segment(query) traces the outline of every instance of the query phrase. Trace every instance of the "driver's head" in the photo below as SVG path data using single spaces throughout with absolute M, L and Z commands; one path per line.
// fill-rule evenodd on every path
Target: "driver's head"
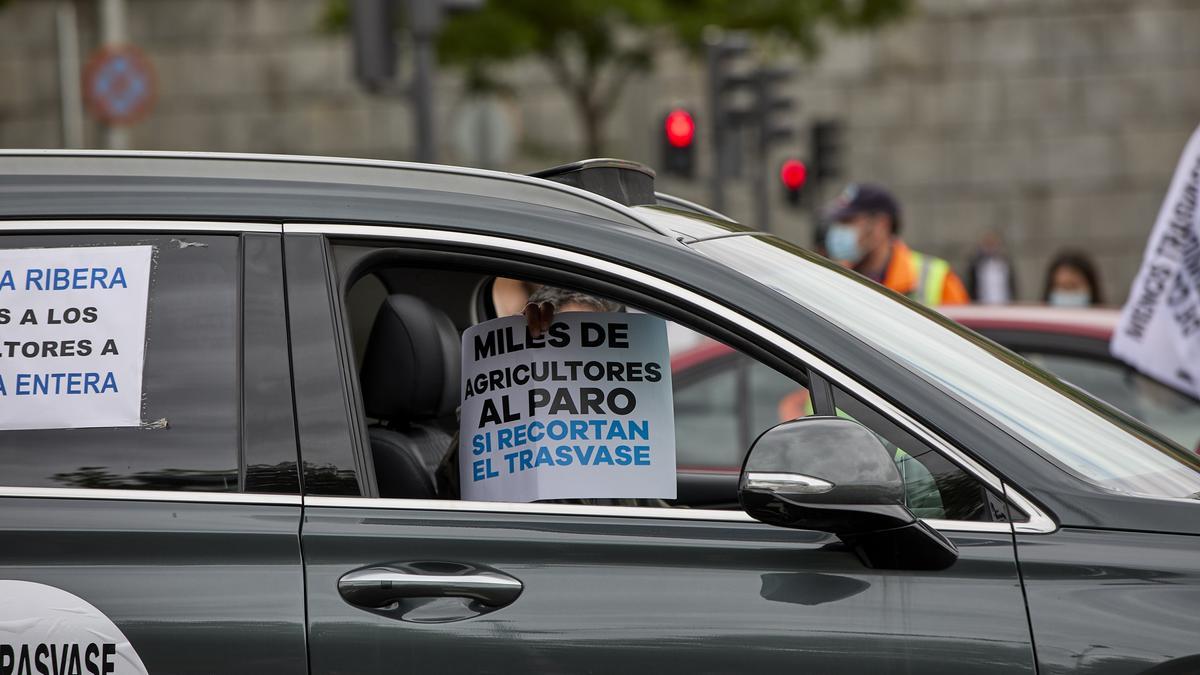
M 533 304 L 541 307 L 549 303 L 554 313 L 571 312 L 613 312 L 620 311 L 621 305 L 613 301 L 586 294 L 581 292 L 543 285 L 537 288 L 528 298 L 528 304 Z M 521 313 L 519 310 L 513 314 Z

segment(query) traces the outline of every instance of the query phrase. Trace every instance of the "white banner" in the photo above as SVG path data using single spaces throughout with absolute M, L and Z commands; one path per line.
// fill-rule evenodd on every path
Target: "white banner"
M 463 337 L 463 380 L 459 456 L 461 495 L 466 500 L 524 502 L 551 499 L 611 498 L 674 498 L 677 492 L 672 391 L 665 321 L 643 314 L 570 312 L 557 315 L 549 330 L 538 338 L 530 338 L 524 317 L 504 317 L 468 328 Z
M 1136 277 L 1111 343 L 1111 352 L 1140 371 L 1200 397 L 1200 212 L 1197 202 L 1200 191 L 1200 129 L 1196 130 L 1186 146 L 1151 234 L 1140 270 Z
M 81 674 L 146 675 L 147 671 L 138 654 L 121 630 L 101 611 L 81 598 L 61 589 L 33 582 L 0 579 L 0 675 L 60 674 L 64 675 Z
M 136 426 L 140 424 L 148 293 L 152 246 L 0 249 L 0 430 Z
M 1200 397 L 1200 210 L 1196 207 L 1200 188 L 1200 129 L 1196 130 L 1186 146 L 1151 234 L 1140 270 L 1136 277 L 1111 343 L 1111 352 L 1140 371 Z

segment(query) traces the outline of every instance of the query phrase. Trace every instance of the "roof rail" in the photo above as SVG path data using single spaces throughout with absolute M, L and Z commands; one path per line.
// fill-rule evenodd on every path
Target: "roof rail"
M 601 195 L 626 206 L 657 204 L 654 186 L 655 172 L 647 166 L 631 161 L 609 158 L 595 158 L 561 165 L 531 173 L 530 176 L 557 182 Z
M 699 204 L 666 193 L 656 192 L 657 204 L 667 206 L 692 213 L 733 223 L 738 221 L 724 214 Z

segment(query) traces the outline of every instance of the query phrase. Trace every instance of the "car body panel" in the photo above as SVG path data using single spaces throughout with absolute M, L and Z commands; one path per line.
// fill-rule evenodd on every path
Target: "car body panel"
M 390 673 L 407 664 L 418 664 L 424 672 L 743 672 L 749 668 L 830 672 L 847 669 L 887 672 L 1032 672 L 1032 649 L 1009 535 L 951 534 L 963 555 L 952 568 L 939 572 L 871 571 L 831 536 L 758 524 L 584 515 L 524 515 L 512 513 L 407 511 L 398 500 L 388 500 L 395 508 L 306 507 L 304 543 L 308 571 L 311 667 L 313 675 L 345 672 Z M 470 619 L 458 601 L 446 600 L 436 609 L 453 620 L 424 624 L 372 613 L 348 604 L 337 592 L 338 577 L 366 566 L 417 560 L 484 564 L 521 580 L 525 590 L 511 605 Z
M 1138 672 L 1200 673 L 1200 563 L 1200 537 L 1105 530 L 1067 529 L 1042 536 L 1018 535 L 1018 551 L 1038 653 L 1040 672 L 1044 675 L 1064 673 L 1110 674 Z
M 304 590 L 298 537 L 301 507 L 297 496 L 294 505 L 172 502 L 124 499 L 115 491 L 111 498 L 0 497 L 0 578 L 35 582 L 63 589 L 93 604 L 120 628 L 150 673 L 293 675 L 306 672 Z M 235 502 L 239 495 L 222 496 Z

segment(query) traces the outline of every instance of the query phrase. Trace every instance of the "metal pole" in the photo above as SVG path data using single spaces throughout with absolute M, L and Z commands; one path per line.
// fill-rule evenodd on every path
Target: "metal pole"
M 127 28 L 127 17 L 125 0 L 100 0 L 100 28 L 102 44 L 107 47 L 122 45 L 128 43 Z M 110 149 L 127 149 L 130 145 L 128 128 L 112 125 L 107 125 L 105 129 L 105 146 Z
M 436 68 L 436 56 L 432 37 L 414 35 L 414 76 L 411 95 L 414 113 L 416 141 L 416 161 L 431 163 L 436 162 L 436 149 L 433 113 L 433 74 Z
M 770 232 L 770 201 L 768 179 L 766 168 L 767 157 L 764 148 L 760 147 L 760 151 L 753 160 L 750 175 L 755 204 L 755 218 L 753 226 L 765 232 Z
M 812 180 L 804 189 L 806 193 L 804 196 L 808 203 L 808 207 L 810 220 L 810 240 L 812 243 L 812 247 L 824 247 L 824 242 L 819 240 L 817 235 L 821 226 L 821 222 L 823 214 L 822 182 L 818 180 Z
M 57 36 L 60 101 L 61 143 L 64 148 L 83 148 L 83 119 L 79 57 L 77 17 L 73 0 L 61 0 L 56 9 L 56 30 Z
M 436 144 L 433 97 L 433 83 L 437 66 L 435 46 L 442 23 L 444 9 L 441 0 L 408 0 L 406 7 L 407 24 L 412 40 L 414 55 L 414 72 L 409 94 L 414 112 L 416 157 L 418 161 L 431 163 L 436 161 Z
M 707 82 L 708 96 L 708 116 L 711 138 L 710 150 L 711 154 L 710 181 L 710 207 L 722 214 L 725 210 L 725 195 L 724 186 L 727 176 L 724 130 L 726 126 L 721 114 L 722 108 L 719 91 L 722 58 L 719 32 L 711 31 L 706 37 Z
M 756 72 L 754 87 L 755 91 L 754 112 L 757 151 L 752 159 L 752 168 L 750 175 L 755 205 L 755 219 L 753 226 L 765 232 L 770 232 L 770 209 L 768 184 L 766 172 L 770 142 L 770 103 L 768 99 L 769 87 L 768 73 L 761 68 Z

